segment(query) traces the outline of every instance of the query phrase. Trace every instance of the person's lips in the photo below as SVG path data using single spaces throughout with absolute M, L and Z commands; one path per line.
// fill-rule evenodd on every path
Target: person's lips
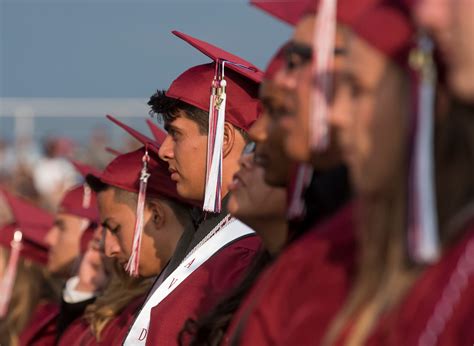
M 246 184 L 241 175 L 239 170 L 234 176 L 233 179 L 228 188 L 229 188 L 230 191 L 235 191 L 244 186 L 246 186 Z
M 179 179 L 179 174 L 177 170 L 172 167 L 169 167 L 170 176 L 171 180 L 176 181 Z

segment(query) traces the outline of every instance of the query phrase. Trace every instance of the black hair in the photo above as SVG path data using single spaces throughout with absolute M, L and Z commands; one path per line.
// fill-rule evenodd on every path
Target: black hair
M 114 197 L 116 202 L 122 202 L 126 203 L 133 208 L 136 206 L 138 199 L 138 194 L 134 192 L 127 191 L 105 183 L 95 176 L 89 174 L 86 177 L 86 182 L 95 193 L 99 193 L 112 189 L 115 191 Z M 171 208 L 177 219 L 184 227 L 191 222 L 191 208 L 185 204 L 164 196 L 160 196 L 156 198 L 164 202 Z
M 205 315 L 201 316 L 198 320 L 188 319 L 179 334 L 178 339 L 179 345 L 202 346 L 209 346 L 220 345 L 234 315 L 241 303 L 243 298 L 246 296 L 263 270 L 272 262 L 273 258 L 266 250 L 261 250 L 254 260 L 240 284 L 233 289 L 228 296 L 223 299 L 211 310 Z
M 209 113 L 198 108 L 183 101 L 166 96 L 166 90 L 157 90 L 156 93 L 151 96 L 148 103 L 151 109 L 149 113 L 152 116 L 161 116 L 165 124 L 165 125 L 170 123 L 180 116 L 180 111 L 184 113 L 186 117 L 196 122 L 199 127 L 200 133 L 204 135 L 208 133 L 209 119 Z
M 147 104 L 151 107 L 149 114 L 153 117 L 161 117 L 164 123 L 165 127 L 184 113 L 185 117 L 197 123 L 201 135 L 208 135 L 209 119 L 209 113 L 185 102 L 184 101 L 166 96 L 166 90 L 157 90 L 156 93 L 151 96 Z M 249 141 L 249 137 L 245 130 L 242 129 L 233 125 L 242 136 L 247 144 Z

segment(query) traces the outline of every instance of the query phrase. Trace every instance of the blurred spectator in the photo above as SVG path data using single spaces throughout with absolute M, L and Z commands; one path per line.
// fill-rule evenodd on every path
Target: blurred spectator
M 34 168 L 33 175 L 33 179 L 34 185 L 47 207 L 51 209 L 55 209 L 66 190 L 72 187 L 76 182 L 76 173 L 74 168 L 70 162 L 64 158 L 70 156 L 72 151 L 72 144 L 69 140 L 63 139 L 53 139 L 49 138 L 44 142 L 43 147 L 45 156 L 38 162 Z

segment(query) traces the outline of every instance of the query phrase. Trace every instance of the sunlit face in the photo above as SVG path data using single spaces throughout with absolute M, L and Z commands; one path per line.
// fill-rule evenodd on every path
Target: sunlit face
M 104 251 L 106 256 L 116 258 L 122 267 L 125 268 L 131 254 L 136 219 L 135 208 L 131 204 L 124 201 L 118 201 L 115 195 L 117 190 L 110 188 L 98 194 L 98 202 L 101 221 L 104 228 Z M 154 237 L 157 233 L 150 221 L 153 213 L 145 206 L 144 215 L 144 231 L 143 231 L 140 251 L 139 270 L 140 276 L 147 277 L 156 275 L 161 272 L 163 265 L 158 255 Z
M 229 212 L 247 224 L 251 224 L 255 221 L 270 220 L 277 218 L 281 218 L 285 215 L 286 201 L 286 188 L 277 187 L 272 187 L 266 184 L 264 178 L 264 169 L 253 162 L 254 154 L 243 154 L 240 160 L 240 169 L 234 176 L 233 182 L 229 188 L 232 193 L 229 199 L 228 208 Z
M 350 63 L 347 69 L 347 84 L 352 94 L 352 112 L 348 122 L 341 129 L 341 139 L 346 160 L 349 165 L 354 186 L 359 193 L 366 194 L 378 193 L 383 189 L 391 185 L 395 172 L 400 169 L 404 158 L 406 133 L 405 129 L 408 112 L 408 95 L 409 91 L 406 74 L 385 56 L 364 41 L 355 36 L 351 41 L 349 52 Z
M 45 239 L 49 247 L 47 268 L 53 274 L 66 277 L 70 276 L 73 263 L 79 255 L 80 251 L 80 240 L 83 232 L 88 226 L 88 221 L 74 215 L 59 213 L 56 217 L 54 224 L 47 234 Z
M 474 101 L 474 80 L 472 77 L 474 74 L 474 45 L 472 39 L 474 36 L 474 22 L 473 18 L 474 8 L 474 1 L 470 0 L 418 0 L 415 10 L 415 16 L 420 25 L 424 27 L 432 33 L 442 53 L 448 68 L 448 77 L 449 83 L 454 93 L 459 97 L 469 101 Z
M 252 126 L 248 133 L 251 139 L 258 144 L 255 153 L 255 162 L 264 169 L 264 178 L 266 183 L 272 186 L 281 187 L 287 186 L 289 178 L 291 161 L 286 154 L 284 144 L 287 133 L 280 125 L 279 118 L 287 114 L 284 102 L 284 91 L 278 87 L 271 81 L 266 81 L 262 83 L 260 91 L 260 98 L 263 110 L 260 116 Z
M 318 153 L 311 150 L 310 143 L 310 110 L 314 81 L 311 69 L 313 36 L 315 21 L 315 16 L 307 14 L 297 25 L 293 34 L 292 43 L 288 49 L 286 67 L 278 72 L 275 79 L 275 83 L 286 91 L 286 106 L 290 116 L 281 118 L 282 124 L 288 131 L 286 139 L 286 151 L 291 158 L 297 161 L 310 162 L 317 168 L 330 168 L 340 163 L 341 158 L 337 135 L 332 119 L 327 119 L 331 138 L 329 146 L 325 151 Z M 336 54 L 332 73 L 337 74 L 345 62 L 345 51 L 346 39 L 343 31 L 338 27 L 336 37 Z M 329 114 L 333 114 L 332 100 L 329 100 Z
M 190 199 L 201 201 L 204 197 L 205 180 L 206 170 L 207 135 L 201 133 L 197 123 L 182 114 L 169 124 L 166 125 L 168 134 L 159 151 L 160 158 L 168 163 L 171 174 L 171 179 L 176 182 L 177 190 L 181 196 Z

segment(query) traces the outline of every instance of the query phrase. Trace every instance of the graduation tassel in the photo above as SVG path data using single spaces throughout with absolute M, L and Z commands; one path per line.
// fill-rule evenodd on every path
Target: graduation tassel
M 293 179 L 289 193 L 289 204 L 287 214 L 288 219 L 291 220 L 299 219 L 303 217 L 305 212 L 306 207 L 303 196 L 304 192 L 309 185 L 311 181 L 313 170 L 312 166 L 305 164 L 298 164 L 296 171 L 295 177 Z
M 439 238 L 438 233 L 434 178 L 434 162 L 433 133 L 436 74 L 435 65 L 433 59 L 433 52 L 434 46 L 432 40 L 425 34 L 421 34 L 418 39 L 417 47 L 410 56 L 410 64 L 416 73 L 417 96 L 413 114 L 413 128 L 412 149 L 410 167 L 409 196 L 408 227 L 408 249 L 410 257 L 418 264 L 431 264 L 439 258 Z
M 7 314 L 13 288 L 16 276 L 18 263 L 21 249 L 22 233 L 20 230 L 16 230 L 11 244 L 11 251 L 7 267 L 2 281 L 0 285 L 0 318 L 4 318 Z
M 126 270 L 130 276 L 137 277 L 139 276 L 139 268 L 140 252 L 142 236 L 143 232 L 144 220 L 144 210 L 146 195 L 147 185 L 150 175 L 147 170 L 149 159 L 148 151 L 145 146 L 145 153 L 142 159 L 143 163 L 143 167 L 141 171 L 140 182 L 137 205 L 136 214 L 136 221 L 132 246 L 132 251 L 128 262 L 126 266 Z
M 217 61 L 215 75 L 212 83 L 210 100 L 209 117 L 208 145 L 207 152 L 207 162 L 206 183 L 203 210 L 208 212 L 217 213 L 221 212 L 222 166 L 223 155 L 222 150 L 224 135 L 225 112 L 226 104 L 226 81 L 224 78 L 224 61 Z
M 91 189 L 87 183 L 86 183 L 84 184 L 83 185 L 83 194 L 82 207 L 83 209 L 87 209 L 90 207 L 91 201 L 92 192 Z
M 322 151 L 326 149 L 329 143 L 329 131 L 328 120 L 329 112 L 328 101 L 332 88 L 332 72 L 334 56 L 336 25 L 336 20 L 337 0 L 321 0 L 318 12 L 313 39 L 313 54 L 312 73 L 314 80 L 314 90 L 311 104 L 310 123 L 310 147 L 316 151 Z

